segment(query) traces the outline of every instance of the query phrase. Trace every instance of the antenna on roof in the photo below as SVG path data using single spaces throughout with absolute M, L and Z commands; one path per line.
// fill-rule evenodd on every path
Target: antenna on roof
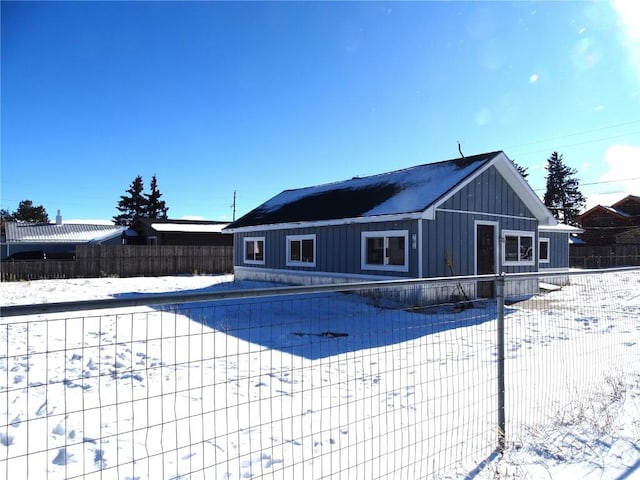
M 457 142 L 458 144 L 458 150 L 460 154 L 460 155 L 463 159 L 465 158 L 462 152 L 461 145 L 459 141 Z

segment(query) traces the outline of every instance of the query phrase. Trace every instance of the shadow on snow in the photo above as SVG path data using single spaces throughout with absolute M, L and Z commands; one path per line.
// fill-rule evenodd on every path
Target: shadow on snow
M 374 298 L 353 293 L 317 293 L 185 303 L 155 308 L 164 311 L 170 310 L 215 330 L 267 349 L 273 349 L 312 360 L 360 350 L 392 345 L 426 336 L 480 324 L 496 319 L 495 303 L 491 302 L 474 302 L 471 308 L 457 309 L 455 305 L 449 305 L 408 309 L 394 302 L 383 302 L 378 295 Z M 257 282 L 226 282 L 201 289 L 185 291 L 186 294 L 270 287 L 275 285 Z M 134 296 L 138 293 L 126 293 L 119 296 Z

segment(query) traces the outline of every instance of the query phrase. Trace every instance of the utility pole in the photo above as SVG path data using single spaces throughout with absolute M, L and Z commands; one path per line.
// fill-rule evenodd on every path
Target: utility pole
M 233 196 L 232 211 L 232 221 L 235 221 L 236 213 L 236 191 L 234 191 Z

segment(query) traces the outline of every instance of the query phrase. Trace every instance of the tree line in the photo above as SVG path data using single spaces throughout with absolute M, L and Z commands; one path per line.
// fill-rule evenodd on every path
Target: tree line
M 546 190 L 543 199 L 545 205 L 559 222 L 576 226 L 578 217 L 587 201 L 580 191 L 577 170 L 565 165 L 562 155 L 554 151 L 547 160 Z M 119 213 L 112 218 L 115 225 L 129 226 L 136 217 L 155 219 L 166 219 L 169 208 L 166 204 L 158 187 L 155 173 L 150 181 L 150 193 L 144 193 L 144 182 L 142 177 L 138 174 L 116 204 L 116 209 Z M 0 220 L 4 231 L 4 222 L 49 222 L 49 218 L 43 205 L 35 206 L 31 200 L 22 200 L 18 206 L 17 210 L 12 213 L 5 209 L 0 210 Z M 526 179 L 528 175 L 527 169 L 512 161 L 519 173 Z
M 144 182 L 142 176 L 136 176 L 118 202 L 115 208 L 120 213 L 111 218 L 115 225 L 130 226 L 134 219 L 138 217 L 157 219 L 166 219 L 169 208 L 162 198 L 163 194 L 159 190 L 155 173 L 151 180 L 149 193 L 144 193 Z M 20 202 L 16 210 L 11 212 L 7 209 L 0 209 L 0 222 L 4 233 L 5 223 L 12 222 L 49 223 L 49 216 L 44 206 L 40 205 L 34 205 L 33 201 L 27 199 Z

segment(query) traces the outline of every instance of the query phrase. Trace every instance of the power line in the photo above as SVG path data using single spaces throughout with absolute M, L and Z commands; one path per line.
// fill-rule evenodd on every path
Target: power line
M 596 139 L 586 140 L 585 141 L 572 144 L 563 145 L 559 145 L 553 149 L 557 150 L 593 143 L 600 142 L 613 139 L 625 137 L 631 135 L 640 134 L 640 130 L 635 131 L 617 135 L 600 138 Z M 548 149 L 538 149 L 538 150 L 517 154 L 512 154 L 513 157 L 532 155 L 533 154 L 550 150 Z M 562 136 L 557 138 L 563 138 Z
M 640 120 L 636 121 L 631 121 L 597 128 L 568 134 L 530 142 L 513 145 L 506 147 L 506 149 L 517 148 L 530 145 L 534 145 L 547 142 L 561 139 L 571 137 L 584 135 L 595 132 L 625 126 L 636 124 L 640 124 Z
M 616 183 L 632 181 L 640 180 L 640 176 L 635 178 L 628 178 L 617 180 L 607 180 L 595 182 L 587 183 L 582 183 L 581 186 L 597 185 L 601 184 L 610 183 Z
M 580 183 L 580 187 L 586 186 L 590 186 L 603 184 L 614 183 L 618 183 L 634 181 L 640 181 L 640 177 L 637 177 L 633 178 L 628 178 L 616 180 L 606 180 L 595 182 L 584 183 Z M 546 189 L 546 187 L 542 188 L 532 189 L 535 191 L 541 191 Z

